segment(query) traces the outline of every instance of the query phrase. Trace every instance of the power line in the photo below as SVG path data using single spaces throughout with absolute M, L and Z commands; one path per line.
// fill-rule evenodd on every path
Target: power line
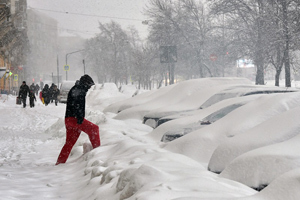
M 88 16 L 93 17 L 105 18 L 114 19 L 125 20 L 136 21 L 140 21 L 142 22 L 143 20 L 131 18 L 129 18 L 116 17 L 108 16 L 96 15 L 88 14 L 78 13 L 68 12 L 53 10 L 39 8 L 35 8 L 29 7 L 31 9 L 37 10 L 41 10 L 51 12 L 60 13 L 74 15 Z
M 79 30 L 70 29 L 61 27 L 48 24 L 44 24 L 46 23 L 32 21 L 27 19 L 27 21 L 28 21 L 33 24 L 39 24 L 49 27 L 46 29 L 56 31 L 56 30 L 60 30 L 70 32 L 78 32 L 84 34 L 94 35 L 100 32 L 95 31 Z

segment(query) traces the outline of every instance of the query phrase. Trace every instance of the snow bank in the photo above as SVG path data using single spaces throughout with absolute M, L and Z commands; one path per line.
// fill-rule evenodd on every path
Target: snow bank
M 104 109 L 104 112 L 107 112 L 118 113 L 126 109 L 143 104 L 144 103 L 149 102 L 163 94 L 174 86 L 173 84 L 172 86 L 166 87 L 164 87 L 158 90 L 152 90 L 141 94 L 127 100 L 121 101 L 113 104 L 109 106 Z
M 121 85 L 119 88 L 119 92 L 120 92 L 126 95 L 133 96 L 137 94 L 143 93 L 145 91 L 141 90 L 138 90 L 135 85 Z
M 140 199 L 154 200 L 159 199 L 174 199 L 180 197 L 210 197 L 214 199 L 218 197 L 239 197 L 252 195 L 257 192 L 234 181 L 220 178 L 214 174 L 208 172 L 198 163 L 187 157 L 166 151 L 148 143 L 141 143 L 133 134 L 130 138 L 125 137 L 120 142 L 112 144 L 106 144 L 105 140 L 103 147 L 95 149 L 84 156 L 87 163 L 85 171 L 85 176 L 90 178 L 90 182 L 100 183 L 98 191 L 94 192 L 95 196 L 101 196 L 102 199 L 108 199 L 112 200 L 127 199 L 129 200 Z M 103 135 L 111 133 L 108 132 Z
M 133 91 L 131 87 L 124 87 L 122 92 L 119 92 L 119 90 L 116 85 L 117 84 L 111 83 L 105 83 L 103 84 L 97 84 L 91 88 L 88 92 L 86 99 L 86 105 L 88 105 L 88 107 L 93 107 L 93 109 L 102 110 L 109 105 L 122 100 L 130 98 L 134 93 L 136 91 Z

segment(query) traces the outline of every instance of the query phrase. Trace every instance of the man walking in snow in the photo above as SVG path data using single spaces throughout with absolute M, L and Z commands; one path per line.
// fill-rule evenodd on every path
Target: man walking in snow
M 60 94 L 60 90 L 58 89 L 56 85 L 54 85 L 52 95 L 53 93 L 53 99 L 55 103 L 56 107 L 57 106 L 58 100 L 58 95 Z
M 27 94 L 29 94 L 30 91 L 28 85 L 27 86 L 25 81 L 23 81 L 21 86 L 20 87 L 19 92 L 19 96 L 21 99 L 23 103 L 23 108 L 27 107 L 26 106 L 26 102 Z
M 67 104 L 65 117 L 66 135 L 66 142 L 63 147 L 59 155 L 57 160 L 56 165 L 66 162 L 71 151 L 73 147 L 80 135 L 81 131 L 84 131 L 88 135 L 93 148 L 99 147 L 100 145 L 99 127 L 91 122 L 85 119 L 85 99 L 87 91 L 89 90 L 94 83 L 92 79 L 89 75 L 84 75 L 75 84 L 71 89 L 68 94 L 67 100 Z

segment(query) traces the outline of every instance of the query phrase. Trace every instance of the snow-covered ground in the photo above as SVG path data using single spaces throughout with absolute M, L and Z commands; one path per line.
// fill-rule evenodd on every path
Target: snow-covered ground
M 183 117 L 167 122 L 155 129 L 142 123 L 142 117 L 149 112 L 155 116 L 154 107 L 159 114 L 171 111 L 179 112 L 185 110 L 183 104 L 176 109 L 176 103 L 186 103 L 188 111 L 207 99 L 210 95 L 196 94 L 201 82 L 212 87 L 201 92 L 209 91 L 212 95 L 224 89 L 224 80 L 215 83 L 195 80 L 140 94 L 132 98 L 136 90 L 133 86 L 123 86 L 120 91 L 114 84 L 96 85 L 88 92 L 87 101 L 86 118 L 100 127 L 101 146 L 83 155 L 83 144 L 90 141 L 83 132 L 74 147 L 66 164 L 55 166 L 56 159 L 65 141 L 65 131 L 64 122 L 65 104 L 44 106 L 39 100 L 34 108 L 20 106 L 15 104 L 15 97 L 4 95 L 0 96 L 0 146 L 1 150 L 0 165 L 0 199 L 23 199 L 38 200 L 42 199 L 89 200 L 138 200 L 215 200 L 219 199 L 276 200 L 300 200 L 300 175 L 299 122 L 299 93 L 269 94 L 248 98 L 246 103 L 210 125 L 194 131 L 169 143 L 159 142 L 163 133 L 179 128 L 178 124 L 187 125 L 189 120 Z M 213 109 L 203 109 L 203 113 L 195 112 L 202 117 L 217 109 L 216 105 Z M 263 185 L 269 185 L 259 192 L 250 187 L 259 187 Z M 213 171 L 222 172 L 217 174 L 207 170 L 208 166 Z M 194 122 L 195 117 L 188 115 Z M 184 100 L 184 96 L 193 98 Z M 220 108 L 226 104 L 220 103 Z M 242 84 L 240 79 L 238 84 Z

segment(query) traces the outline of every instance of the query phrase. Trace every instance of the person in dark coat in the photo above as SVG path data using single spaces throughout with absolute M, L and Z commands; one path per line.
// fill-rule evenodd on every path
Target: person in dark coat
M 68 93 L 66 111 L 65 115 L 66 137 L 66 142 L 63 147 L 59 155 L 57 160 L 56 165 L 66 162 L 71 151 L 78 138 L 82 130 L 84 132 L 88 135 L 93 148 L 99 147 L 100 145 L 99 127 L 91 122 L 85 119 L 85 98 L 87 92 L 94 83 L 92 79 L 89 75 L 84 75 L 75 84 Z
M 35 106 L 34 101 L 36 101 L 35 91 L 34 90 L 30 90 L 29 94 L 30 106 L 32 108 Z
M 32 91 L 35 91 L 36 87 L 35 89 L 35 85 L 36 84 L 32 83 L 29 88 L 31 92 Z
M 35 94 L 38 95 L 38 90 L 39 92 L 40 87 L 37 83 L 35 86 Z
M 52 83 L 49 89 L 50 96 L 50 100 L 52 104 L 54 99 L 53 97 L 53 93 L 54 85 L 56 84 Z
M 20 85 L 19 94 L 19 98 L 20 96 L 22 103 L 23 101 L 23 108 L 27 107 L 26 106 L 26 101 L 27 95 L 30 91 L 29 87 L 27 86 L 25 81 L 23 81 L 21 87 Z
M 50 93 L 48 84 L 45 84 L 45 85 L 42 91 L 42 96 L 44 99 L 44 103 L 46 107 L 50 102 L 50 99 L 51 93 Z
M 52 93 L 53 97 L 54 102 L 55 100 L 55 104 L 57 107 L 58 99 L 59 98 L 57 98 L 60 93 L 60 90 L 56 87 L 58 86 L 54 85 Z

